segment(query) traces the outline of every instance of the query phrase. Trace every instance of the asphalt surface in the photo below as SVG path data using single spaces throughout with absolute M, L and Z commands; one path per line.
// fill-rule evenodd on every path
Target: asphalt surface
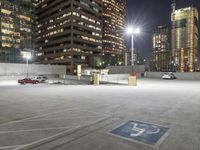
M 98 86 L 88 85 L 71 85 L 49 84 L 27 85 L 19 85 L 15 83 L 4 84 L 0 84 L 0 150 L 25 150 L 29 149 L 34 150 L 153 150 L 157 149 L 162 150 L 200 150 L 200 81 L 161 80 L 151 79 L 140 79 L 136 87 L 131 87 L 123 85 L 102 85 Z M 131 139 L 118 135 L 111 134 L 111 131 L 129 121 L 137 121 L 160 126 L 168 129 L 155 144 L 149 144 L 142 141 Z M 135 132 L 130 134 L 136 134 L 144 129 L 134 123 L 130 130 Z

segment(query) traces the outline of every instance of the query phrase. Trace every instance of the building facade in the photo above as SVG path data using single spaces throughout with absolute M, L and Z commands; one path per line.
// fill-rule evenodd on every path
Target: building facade
M 198 46 L 198 12 L 197 8 L 193 7 L 193 6 L 176 10 L 175 8 L 175 4 L 173 4 L 173 10 L 171 15 L 172 29 L 171 33 L 172 35 L 171 39 L 172 41 L 172 62 L 175 69 L 176 70 L 180 72 L 193 72 L 197 70 L 197 63 L 198 59 L 197 55 L 198 51 L 197 52 Z
M 169 40 L 169 31 L 167 27 L 165 26 L 159 26 L 155 28 L 153 32 L 152 39 L 153 45 L 152 56 L 150 65 L 150 69 L 153 71 L 169 71 L 171 69 L 170 64 L 170 57 Z
M 124 64 L 124 54 L 126 49 L 125 47 L 125 43 L 123 38 L 123 34 L 125 23 L 125 12 L 126 0 L 103 0 L 103 53 L 105 61 L 107 64 L 108 65 L 120 65 Z
M 140 65 L 144 64 L 144 61 L 141 56 L 139 52 L 139 49 L 135 48 L 134 47 L 133 54 L 133 59 L 134 65 Z M 131 61 L 132 63 L 131 56 L 131 51 L 133 50 L 129 49 L 129 51 L 126 51 L 125 54 L 125 66 L 131 66 Z
M 22 62 L 24 61 L 23 56 L 22 57 L 23 52 L 28 52 L 32 53 L 34 49 L 34 13 L 33 15 L 34 7 L 33 3 L 34 4 L 32 0 L 17 0 L 13 1 L 7 0 L 2 0 L 4 1 L 0 1 L 0 62 L 17 63 Z
M 37 41 L 37 52 L 38 62 L 45 64 L 52 64 L 67 65 L 67 74 L 77 74 L 77 66 L 80 65 L 84 67 L 95 66 L 95 58 L 102 55 L 102 0 L 94 0 L 90 1 L 86 0 L 58 0 L 54 1 L 44 0 L 37 0 L 37 26 L 38 30 Z

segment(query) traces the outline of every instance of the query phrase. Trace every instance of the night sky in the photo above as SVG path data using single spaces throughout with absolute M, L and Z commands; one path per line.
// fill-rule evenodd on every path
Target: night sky
M 170 25 L 171 17 L 171 6 L 172 0 L 127 0 L 126 24 L 133 24 L 140 27 L 142 31 L 141 35 L 137 35 L 137 36 L 134 43 L 136 48 L 138 48 L 142 57 L 149 60 L 151 54 L 152 48 L 152 31 L 156 26 L 161 25 L 167 25 L 170 29 L 171 27 L 171 23 Z M 194 3 L 194 6 L 198 8 L 200 14 L 200 0 L 176 0 L 176 9 L 190 6 Z M 131 48 L 130 40 L 130 36 L 129 39 L 126 35 L 127 48 Z M 200 47 L 200 41 L 199 43 L 199 49 Z

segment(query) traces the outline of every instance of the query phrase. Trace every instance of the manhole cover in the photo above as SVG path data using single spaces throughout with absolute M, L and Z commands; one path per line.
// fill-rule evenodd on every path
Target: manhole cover
M 147 144 L 155 145 L 161 138 L 169 129 L 169 128 L 164 127 L 156 125 L 143 122 L 137 121 L 128 121 L 128 122 L 116 128 L 109 132 L 115 135 L 129 139 L 135 140 Z

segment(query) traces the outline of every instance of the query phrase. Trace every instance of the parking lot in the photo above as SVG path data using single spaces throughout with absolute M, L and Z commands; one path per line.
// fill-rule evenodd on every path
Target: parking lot
M 152 150 L 156 149 L 163 150 L 200 150 L 200 81 L 194 80 L 175 80 L 139 79 L 136 87 L 131 87 L 124 85 L 109 85 L 109 84 L 97 86 L 91 85 L 75 85 L 49 84 L 45 83 L 33 85 L 20 85 L 10 81 L 9 84 L 0 84 L 0 150 L 23 150 L 27 149 L 36 150 Z M 143 139 L 138 136 L 148 130 L 146 133 L 157 134 L 157 126 L 164 131 L 157 140 L 147 139 Z M 128 128 L 131 124 L 130 130 L 135 132 L 129 133 L 135 138 L 130 138 L 122 134 L 123 130 L 117 133 L 121 126 Z M 144 124 L 153 127 L 151 132 L 148 126 L 143 130 Z

